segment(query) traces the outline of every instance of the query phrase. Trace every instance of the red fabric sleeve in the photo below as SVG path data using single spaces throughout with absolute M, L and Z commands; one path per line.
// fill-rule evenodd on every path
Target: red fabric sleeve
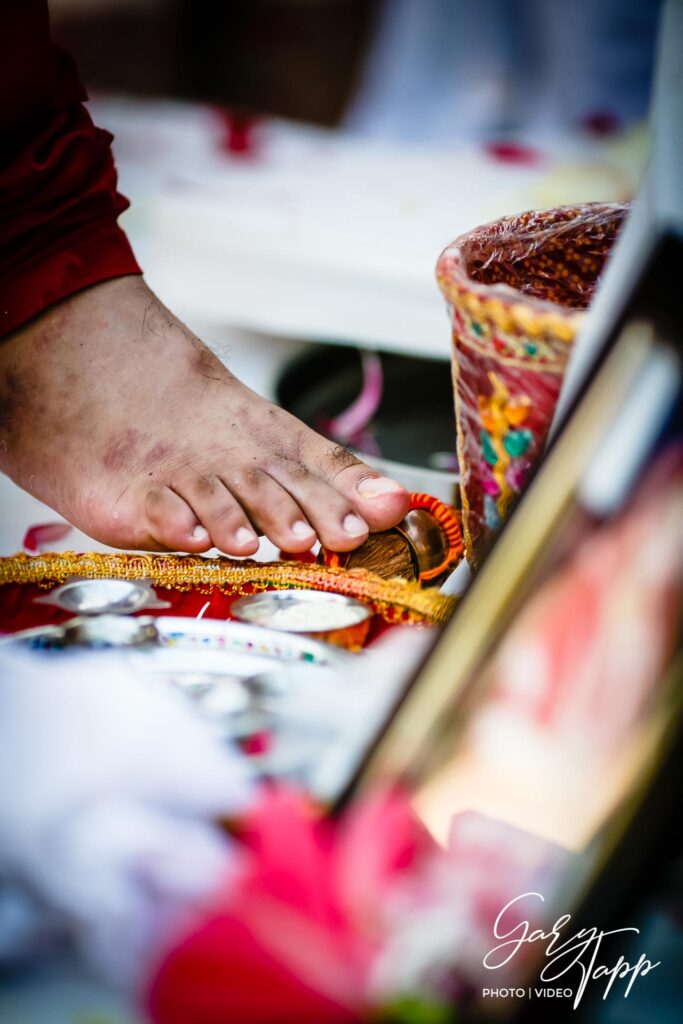
M 71 58 L 50 42 L 47 0 L 23 0 L 2 5 L 0 16 L 0 336 L 5 335 L 53 303 L 85 287 L 118 275 L 141 273 L 126 236 L 116 223 L 118 215 L 130 204 L 116 189 L 116 173 L 110 146 L 112 135 L 95 127 L 82 102 L 88 99 Z

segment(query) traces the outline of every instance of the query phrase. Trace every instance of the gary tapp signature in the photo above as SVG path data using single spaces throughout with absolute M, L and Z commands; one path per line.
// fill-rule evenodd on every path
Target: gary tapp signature
M 511 917 L 511 909 L 524 900 L 537 899 L 544 902 L 544 897 L 539 892 L 528 892 L 514 898 L 507 903 L 498 914 L 493 927 L 494 938 L 503 940 L 486 954 L 482 963 L 487 969 L 494 970 L 508 964 L 523 946 L 535 943 L 546 943 L 545 955 L 548 959 L 540 974 L 542 982 L 553 982 L 565 976 L 576 967 L 579 971 L 580 982 L 574 994 L 574 1009 L 578 1006 L 590 980 L 605 979 L 605 988 L 602 998 L 606 999 L 616 981 L 628 979 L 623 995 L 627 998 L 637 978 L 643 977 L 658 966 L 660 961 L 653 963 L 643 954 L 631 965 L 622 954 L 612 965 L 597 961 L 604 938 L 620 934 L 631 933 L 639 934 L 639 928 L 629 927 L 606 931 L 595 928 L 584 928 L 567 938 L 563 932 L 571 922 L 571 914 L 560 915 L 548 932 L 532 928 L 529 920 L 521 920 L 515 915 L 515 924 L 508 927 Z

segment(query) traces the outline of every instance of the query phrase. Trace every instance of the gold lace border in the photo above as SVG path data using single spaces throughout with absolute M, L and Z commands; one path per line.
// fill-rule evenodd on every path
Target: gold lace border
M 446 622 L 454 609 L 455 599 L 400 579 L 386 580 L 364 569 L 343 569 L 298 562 L 277 562 L 263 563 L 250 560 L 235 560 L 225 557 L 210 559 L 197 556 L 114 553 L 79 553 L 67 551 L 30 556 L 23 553 L 0 559 L 0 584 L 35 584 L 44 588 L 64 582 L 73 577 L 90 578 L 145 579 L 160 587 L 182 591 L 197 590 L 205 592 L 214 587 L 227 594 L 242 595 L 253 590 L 302 588 L 335 592 L 364 601 L 372 606 L 374 611 L 390 623 L 404 622 L 436 624 Z
M 565 312 L 552 308 L 553 304 L 545 300 L 516 302 L 507 296 L 511 290 L 502 285 L 480 285 L 474 282 L 463 283 L 453 280 L 449 271 L 440 268 L 437 272 L 437 281 L 447 301 L 460 310 L 464 310 L 477 321 L 485 321 L 493 330 L 511 334 L 518 333 L 533 339 L 544 339 L 548 342 L 570 345 L 585 319 L 585 312 L 573 310 Z M 496 291 L 497 287 L 505 298 Z

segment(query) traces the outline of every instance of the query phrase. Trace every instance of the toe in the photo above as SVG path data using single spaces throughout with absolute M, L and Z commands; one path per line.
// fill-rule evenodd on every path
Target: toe
M 178 491 L 184 496 L 195 512 L 198 520 L 206 527 L 215 546 L 225 553 L 238 556 L 252 555 L 257 551 L 259 544 L 258 537 L 242 507 L 218 476 L 195 475 L 178 483 Z
M 280 548 L 289 552 L 298 553 L 310 550 L 317 539 L 315 531 L 301 507 L 288 491 L 277 481 L 262 469 L 250 468 L 223 479 L 226 485 L 246 512 L 252 523 Z
M 350 502 L 354 510 L 368 525 L 371 531 L 381 531 L 395 526 L 407 513 L 409 506 L 409 493 L 401 484 L 376 472 L 360 460 L 344 446 L 332 444 L 318 437 L 317 452 L 313 457 L 312 464 L 321 478 Z
M 199 552 L 207 550 L 212 546 L 209 533 L 198 520 L 193 510 L 183 498 L 169 487 L 159 485 L 146 494 L 145 509 L 150 537 L 154 543 L 160 547 L 176 551 Z
M 366 519 L 374 530 L 383 530 L 395 526 L 408 513 L 410 498 L 409 493 L 405 487 L 392 479 L 382 476 L 370 469 L 367 465 L 360 463 L 360 465 L 343 471 L 335 480 L 335 486 L 340 487 L 344 493 L 348 495 L 354 506 Z
M 292 496 L 306 513 L 308 520 L 315 528 L 317 535 L 324 546 L 335 551 L 348 551 L 358 546 L 367 538 L 369 530 L 368 525 L 348 499 L 331 485 L 299 463 L 279 459 L 268 468 L 271 474 Z

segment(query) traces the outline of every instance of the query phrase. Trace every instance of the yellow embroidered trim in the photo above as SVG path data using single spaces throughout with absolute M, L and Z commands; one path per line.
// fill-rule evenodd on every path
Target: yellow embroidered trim
M 438 283 L 447 300 L 459 309 L 463 309 L 478 320 L 485 320 L 497 330 L 508 334 L 517 331 L 528 337 L 571 343 L 585 317 L 582 311 L 558 313 L 536 309 L 530 303 L 506 302 L 494 295 L 478 294 L 477 290 L 490 293 L 497 286 L 472 284 L 468 287 L 454 282 L 448 273 L 442 270 L 437 272 Z
M 157 586 L 183 591 L 213 587 L 230 594 L 244 594 L 246 586 L 253 589 L 314 589 L 336 592 L 365 601 L 388 622 L 445 623 L 454 610 L 456 599 L 422 588 L 418 584 L 398 579 L 386 580 L 364 569 L 333 568 L 310 563 L 286 562 L 262 563 L 249 560 L 234 561 L 226 557 L 209 559 L 198 556 L 135 554 L 76 553 L 67 552 L 29 556 L 23 553 L 0 559 L 0 584 L 35 584 L 45 587 L 64 582 L 74 576 L 92 578 L 147 579 Z
M 460 489 L 462 524 L 466 555 L 470 565 L 474 565 L 474 550 L 473 539 L 470 527 L 470 518 L 472 514 L 468 496 L 468 479 L 470 471 L 467 456 L 465 438 L 465 432 L 462 426 L 464 422 L 459 383 L 459 378 L 461 371 L 457 358 L 452 360 L 452 376 L 457 429 L 456 434 L 457 453 L 460 470 Z
M 477 338 L 470 334 L 460 333 L 453 330 L 455 348 L 466 347 L 476 353 L 494 361 L 499 364 L 525 370 L 532 370 L 539 373 L 562 375 L 566 368 L 568 353 L 567 347 L 563 342 L 560 347 L 565 351 L 557 352 L 558 343 L 555 338 L 553 343 L 541 340 L 538 344 L 545 347 L 540 350 L 538 354 L 531 355 L 523 353 L 523 342 L 518 338 L 510 339 L 507 335 L 503 338 L 508 344 L 517 348 L 520 354 L 516 356 L 510 356 L 496 350 L 491 344 L 488 337 Z

